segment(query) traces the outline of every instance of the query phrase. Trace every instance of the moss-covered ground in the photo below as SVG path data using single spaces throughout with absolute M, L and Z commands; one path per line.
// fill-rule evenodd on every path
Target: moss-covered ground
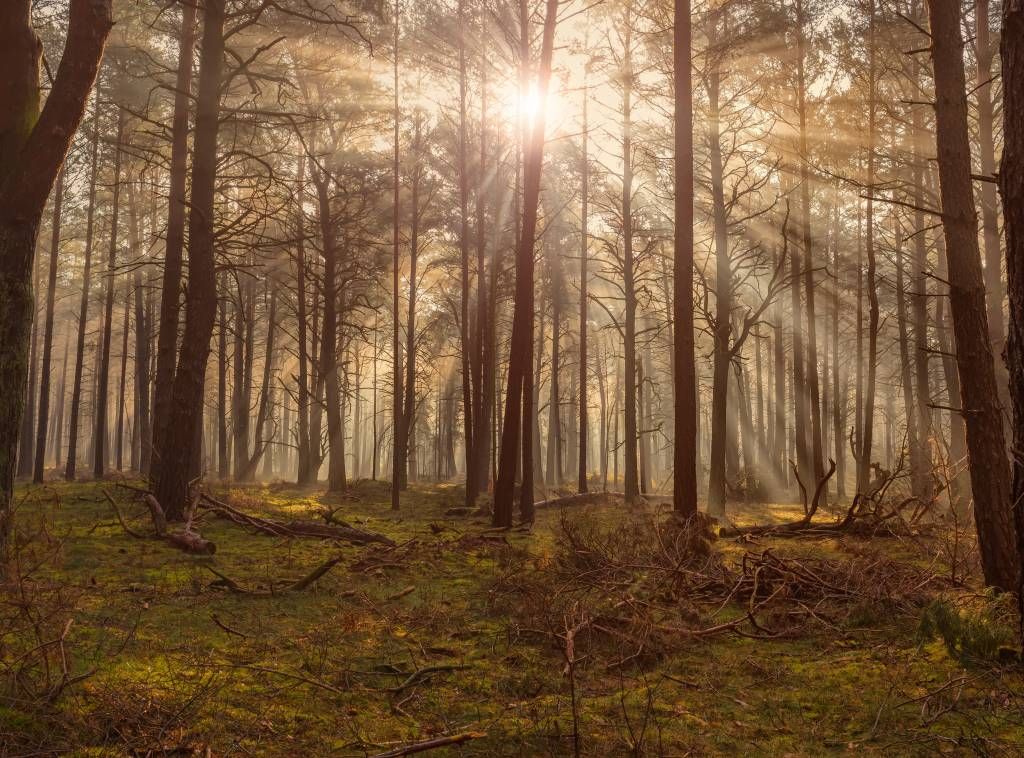
M 921 639 L 915 614 L 859 609 L 856 624 L 807 624 L 803 633 L 768 640 L 725 633 L 703 639 L 681 638 L 667 649 L 618 666 L 586 653 L 569 672 L 558 637 L 532 634 L 498 594 L 516 555 L 518 571 L 530 571 L 549 560 L 563 518 L 588 521 L 612 529 L 630 515 L 615 502 L 540 512 L 532 531 L 490 532 L 484 518 L 444 516 L 461 498 L 456 487 L 414 486 L 393 514 L 386 485 L 360 481 L 345 500 L 281 485 L 216 490 L 238 507 L 272 518 L 316 518 L 326 504 L 353 525 L 386 534 L 399 545 L 393 550 L 310 539 L 285 540 L 257 534 L 206 514 L 198 528 L 219 547 L 214 557 L 191 556 L 160 541 L 127 535 L 103 492 L 113 495 L 132 530 L 149 532 L 147 514 L 133 493 L 110 482 L 20 487 L 18 567 L 4 589 L 0 633 L 0 755 L 373 755 L 438 736 L 474 732 L 474 738 L 434 755 L 573 755 L 573 689 L 581 755 L 1024 755 L 1024 684 L 1014 662 L 955 660 L 941 641 Z M 757 541 L 790 554 L 843 556 L 859 537 Z M 308 590 L 297 593 L 271 591 L 339 554 L 343 561 Z M 872 546 L 907 561 L 927 562 L 930 554 L 891 538 L 873 538 Z M 763 507 L 738 514 L 740 522 L 786 517 L 785 509 Z M 713 546 L 729 560 L 749 549 L 749 543 L 719 539 Z M 252 592 L 240 595 L 218 587 L 210 566 Z M 968 601 L 977 590 L 969 583 L 949 591 Z M 951 570 L 940 554 L 933 571 Z

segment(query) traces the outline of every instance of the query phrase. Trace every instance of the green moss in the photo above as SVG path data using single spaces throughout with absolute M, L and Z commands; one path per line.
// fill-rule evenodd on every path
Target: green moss
M 508 532 L 506 543 L 478 538 L 486 524 L 443 516 L 459 495 L 450 487 L 414 486 L 403 498 L 403 511 L 392 514 L 386 484 L 358 481 L 349 500 L 282 485 L 232 488 L 219 493 L 271 518 L 313 518 L 328 504 L 349 522 L 387 534 L 403 546 L 392 552 L 315 540 L 281 540 L 252 533 L 206 515 L 198 527 L 219 546 L 213 558 L 190 557 L 158 541 L 138 540 L 125 534 L 97 484 L 57 484 L 25 490 L 18 528 L 41 567 L 34 573 L 34 591 L 51 598 L 58 587 L 73 603 L 67 644 L 74 672 L 95 672 L 46 709 L 16 700 L 8 689 L 0 697 L 0 754 L 43 748 L 103 756 L 187 745 L 270 755 L 356 755 L 458 729 L 488 733 L 461 750 L 468 755 L 564 755 L 572 753 L 572 714 L 565 661 L 550 637 L 521 627 L 507 600 L 495 602 L 497 580 L 525 550 L 527 571 L 551 563 L 560 513 L 542 510 L 532 534 Z M 581 740 L 585 755 L 674 754 L 726 755 L 929 754 L 983 738 L 991 749 L 1013 753 L 1024 749 L 1024 729 L 990 681 L 970 680 L 955 709 L 926 722 L 920 701 L 962 672 L 941 644 L 918 645 L 912 620 L 866 609 L 842 634 L 818 625 L 799 637 L 764 640 L 722 636 L 703 641 L 680 641 L 669 654 L 618 667 L 598 657 L 581 660 L 575 672 Z M 306 593 L 258 597 L 211 590 L 208 564 L 248 588 L 299 577 L 337 553 L 344 561 Z M 836 540 L 762 541 L 779 554 L 841 559 L 849 548 Z M 573 509 L 567 516 L 615 529 L 627 515 L 613 503 Z M 107 485 L 134 529 L 148 530 L 147 515 L 129 492 Z M 722 539 L 714 546 L 727 562 L 738 559 L 747 546 Z M 398 691 L 410 673 L 430 666 L 450 667 Z M 1019 675 L 1003 672 L 998 692 L 1017 693 L 1023 687 Z M 717 618 L 737 618 L 743 608 L 727 606 Z M 363 570 L 372 555 L 390 565 Z M 929 713 L 941 713 L 942 692 Z

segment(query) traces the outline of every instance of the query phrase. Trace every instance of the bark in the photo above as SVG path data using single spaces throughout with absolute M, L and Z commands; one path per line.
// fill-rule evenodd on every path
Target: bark
M 984 275 L 988 323 L 993 355 L 1002 356 L 1006 337 L 1003 313 L 1003 305 L 1006 293 L 1003 283 L 997 208 L 997 186 L 994 182 L 984 181 L 977 184 L 981 207 Z M 981 174 L 987 177 L 994 177 L 996 168 L 994 139 L 994 107 L 992 90 L 993 74 L 993 59 L 996 51 L 991 39 L 989 19 L 989 0 L 975 0 L 975 46 L 977 69 L 977 78 L 973 91 L 977 106 L 977 132 Z M 1003 363 L 997 360 L 996 371 L 1000 399 L 1009 411 L 1008 379 Z
M 517 462 L 521 453 L 524 460 L 521 514 L 525 520 L 533 520 L 532 477 L 528 480 L 526 466 L 530 460 L 529 444 L 519 445 L 525 415 L 530 409 L 527 379 L 529 372 L 528 358 L 532 352 L 534 260 L 544 147 L 545 122 L 544 111 L 540 109 L 533 123 L 524 151 L 524 183 L 522 224 L 517 247 L 513 319 L 498 481 L 495 490 L 493 522 L 495 526 L 507 527 L 512 525 L 513 493 Z M 558 0 L 547 0 L 538 73 L 538 97 L 545 102 L 551 73 Z M 526 1 L 520 0 L 520 14 L 526 32 Z
M 182 13 L 174 107 L 172 122 L 170 178 L 167 231 L 161 293 L 160 317 L 153 399 L 153 422 L 152 437 L 154 453 L 149 478 L 155 482 L 159 476 L 162 452 L 156 445 L 166 436 L 177 356 L 182 280 L 182 255 L 185 229 L 189 118 L 196 21 L 196 5 L 190 2 L 181 3 Z
M 807 85 L 805 70 L 807 17 L 803 0 L 797 0 L 796 9 L 797 14 L 798 40 L 797 66 L 798 70 L 797 106 L 799 123 L 801 198 L 801 227 L 804 268 L 803 272 L 806 314 L 806 355 L 807 359 L 805 379 L 807 384 L 810 419 L 811 458 L 813 481 L 820 481 L 824 474 L 822 442 L 822 411 L 818 370 L 814 274 L 810 202 L 810 173 L 811 157 L 808 144 L 807 107 L 806 99 Z
M 7 539 L 11 530 L 15 462 L 27 388 L 28 350 L 33 313 L 32 272 L 39 225 L 46 201 L 84 113 L 87 97 L 96 77 L 107 36 L 112 25 L 109 0 L 71 0 L 67 38 L 64 53 L 45 106 L 40 114 L 39 72 L 41 47 L 31 25 L 31 5 L 29 0 L 10 1 L 0 33 L 0 69 L 6 73 L 0 85 L 0 549 L 6 558 Z
M 1024 2 L 1020 0 L 1006 0 L 1003 13 L 1003 31 L 1000 50 L 1003 87 L 1004 143 L 999 175 L 999 188 L 1003 201 L 1007 251 L 1006 257 L 1010 309 L 1006 360 L 1009 371 L 1013 418 L 1013 435 L 1012 500 L 1016 533 L 1018 564 L 1024 566 L 1024 460 L 1020 451 L 1024 451 L 1024 123 L 1019 116 L 1024 110 Z M 1017 584 L 1018 609 L 1024 612 L 1024 584 Z M 1024 624 L 1020 634 L 1024 640 Z
M 123 471 L 124 461 L 124 431 L 127 373 L 128 337 L 130 331 L 131 293 L 130 289 L 126 288 L 124 296 L 120 365 L 120 375 L 114 440 L 115 444 L 115 467 L 118 472 Z
M 393 263 L 392 316 L 393 338 L 392 344 L 393 368 L 392 428 L 393 434 L 391 499 L 391 510 L 400 509 L 400 491 L 405 488 L 407 479 L 407 418 L 403 410 L 403 379 L 400 334 L 400 297 L 399 292 L 400 270 L 400 147 L 399 143 L 400 121 L 399 90 L 399 29 L 400 7 L 397 0 L 394 7 L 393 92 L 394 99 L 393 114 L 393 197 L 392 220 Z M 463 116 L 465 95 L 463 87 L 462 94 Z
M 562 434 L 560 412 L 560 400 L 561 316 L 562 295 L 561 268 L 558 259 L 561 251 L 553 251 L 548 263 L 552 306 L 552 328 L 548 410 L 547 440 L 545 474 L 545 483 L 550 487 L 559 486 L 561 482 L 562 452 Z
M 869 60 L 869 108 L 867 185 L 869 197 L 866 207 L 865 247 L 867 259 L 865 285 L 868 297 L 867 372 L 864 396 L 862 444 L 858 452 L 857 492 L 862 494 L 868 491 L 873 448 L 877 361 L 877 341 L 879 325 L 879 304 L 877 292 L 873 202 L 875 175 L 876 92 L 875 5 L 873 0 L 870 5 Z
M 162 463 L 155 493 L 170 520 L 181 520 L 184 515 L 188 492 L 189 476 L 198 447 L 197 440 L 201 429 L 205 376 L 217 306 L 215 267 L 214 204 L 217 167 L 220 90 L 223 66 L 225 9 L 223 0 L 207 0 L 204 7 L 202 49 L 200 67 L 189 217 L 190 242 L 188 287 L 185 302 L 185 329 L 175 373 L 169 420 L 162 444 Z
M 99 359 L 96 401 L 94 405 L 94 446 L 93 473 L 95 478 L 101 478 L 105 475 L 109 460 L 108 449 L 108 411 L 110 359 L 114 298 L 116 286 L 116 275 L 120 204 L 122 149 L 126 116 L 124 109 L 119 107 L 114 150 L 113 190 L 111 224 L 108 253 L 102 338 Z
M 634 254 L 632 197 L 633 193 L 632 114 L 633 79 L 632 60 L 632 2 L 626 2 L 623 11 L 624 32 L 623 39 L 624 50 L 622 63 L 621 136 L 623 163 L 621 209 L 623 249 L 624 325 L 624 435 L 624 489 L 627 505 L 639 500 L 638 458 L 636 323 L 637 302 L 635 260 Z
M 38 353 L 39 331 L 37 320 L 37 310 L 35 300 L 33 300 L 32 325 L 29 358 L 29 374 L 25 402 L 25 406 L 21 425 L 17 467 L 17 476 L 22 477 L 31 476 L 33 469 L 33 429 L 36 415 L 35 402 L 35 388 L 38 384 Z M 41 285 L 37 263 L 34 259 L 31 289 L 33 293 L 38 292 Z
M 726 488 L 726 460 L 729 437 L 727 426 L 729 422 L 728 404 L 731 354 L 730 348 L 733 288 L 731 263 L 728 245 L 719 113 L 720 72 L 719 56 L 714 54 L 708 77 L 710 164 L 715 265 L 715 312 L 712 324 L 713 346 L 713 370 L 710 466 L 708 496 L 708 512 L 715 516 L 723 516 L 725 512 Z M 709 21 L 709 43 L 714 46 L 718 37 L 719 11 L 712 11 Z
M 458 32 L 459 116 L 457 157 L 460 230 L 459 237 L 461 268 L 461 278 L 460 317 L 459 321 L 461 362 L 465 470 L 465 503 L 467 507 L 475 507 L 477 497 L 476 448 L 473 437 L 474 432 L 473 415 L 473 382 L 471 364 L 473 345 L 470 321 L 470 300 L 471 294 L 469 236 L 469 180 L 467 155 L 468 129 L 467 93 L 468 87 L 465 24 L 465 13 L 463 0 L 458 0 L 457 15 L 459 21 Z
M 476 261 L 477 293 L 474 341 L 471 365 L 473 380 L 473 437 L 475 452 L 475 476 L 477 492 L 487 492 L 489 480 L 490 438 L 490 408 L 486 397 L 484 372 L 487 360 L 488 306 L 486 266 L 487 240 L 486 219 L 486 184 L 488 180 L 487 153 L 487 61 L 481 61 L 481 102 L 479 159 L 477 167 L 476 208 Z
M 71 401 L 69 429 L 69 442 L 65 476 L 67 481 L 74 481 L 76 475 L 77 455 L 85 350 L 85 344 L 92 269 L 92 259 L 95 225 L 95 215 L 99 152 L 99 96 L 98 89 L 95 98 L 93 129 L 91 143 L 91 169 L 87 208 L 82 291 L 79 309 L 78 330 L 76 345 L 76 359 Z
M 580 493 L 588 493 L 588 446 L 589 430 L 588 407 L 588 261 L 589 241 L 588 220 L 589 212 L 589 181 L 588 88 L 585 80 L 583 89 L 581 179 L 580 279 L 579 320 L 579 404 L 578 409 L 579 441 L 577 488 Z
M 65 177 L 65 169 L 62 163 L 54 189 L 53 212 L 51 231 L 50 255 L 47 279 L 47 288 L 40 389 L 39 393 L 38 420 L 35 443 L 35 456 L 33 468 L 33 482 L 40 485 L 43 481 L 51 388 L 51 364 L 53 340 L 55 297 L 60 245 Z
M 134 289 L 135 331 L 136 342 L 135 353 L 135 389 L 137 414 L 135 420 L 140 442 L 138 465 L 140 471 L 144 474 L 148 472 L 151 461 L 151 437 L 150 394 L 150 319 L 143 305 L 143 292 L 141 271 L 137 269 L 135 273 Z
M 959 6 L 943 0 L 929 0 L 936 101 L 936 138 L 943 227 L 948 257 L 950 290 L 949 302 L 957 348 L 956 353 L 966 433 L 980 555 L 986 584 L 1011 592 L 1018 588 L 1018 562 L 1013 539 L 1010 473 L 1005 453 L 1003 423 L 987 320 L 984 281 L 978 239 L 978 224 L 973 195 L 967 117 L 966 88 Z

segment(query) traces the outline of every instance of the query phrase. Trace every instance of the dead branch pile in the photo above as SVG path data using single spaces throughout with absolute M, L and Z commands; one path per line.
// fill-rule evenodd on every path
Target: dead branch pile
M 719 532 L 720 537 L 735 537 L 769 535 L 779 537 L 802 536 L 822 536 L 832 534 L 851 534 L 868 537 L 884 534 L 899 536 L 915 535 L 924 529 L 924 517 L 931 511 L 939 492 L 935 492 L 931 500 L 926 502 L 916 497 L 894 498 L 890 496 L 891 487 L 900 474 L 900 468 L 892 472 L 879 470 L 877 477 L 868 488 L 868 492 L 856 494 L 851 504 L 843 514 L 832 522 L 815 522 L 814 517 L 818 512 L 828 482 L 836 470 L 836 463 L 830 458 L 830 468 L 817 484 L 810 502 L 795 463 L 792 467 L 803 498 L 804 516 L 800 520 L 773 525 L 758 525 L 743 527 L 723 527 Z
M 241 526 L 252 529 L 257 532 L 278 537 L 292 538 L 307 537 L 344 541 L 356 544 L 378 543 L 394 547 L 394 541 L 382 534 L 354 527 L 334 518 L 333 523 L 324 523 L 302 520 L 281 521 L 264 518 L 247 513 L 226 502 L 204 493 L 199 497 L 199 507 Z
M 708 548 L 706 521 L 686 530 L 649 512 L 619 524 L 602 527 L 585 518 L 562 519 L 552 553 L 521 558 L 510 552 L 490 596 L 494 606 L 514 619 L 518 633 L 539 637 L 563 647 L 567 618 L 573 617 L 572 632 L 576 656 L 616 666 L 657 657 L 678 647 L 679 640 L 707 638 L 727 633 L 762 638 L 793 637 L 821 627 L 845 635 L 867 615 L 876 617 L 915 612 L 951 584 L 944 576 L 866 549 L 831 559 L 776 554 L 772 549 L 745 553 L 735 562 Z

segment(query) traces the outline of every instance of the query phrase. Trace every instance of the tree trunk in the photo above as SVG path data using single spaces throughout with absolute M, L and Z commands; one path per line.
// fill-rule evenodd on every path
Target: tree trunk
M 115 154 L 114 163 L 111 225 L 105 286 L 105 299 L 102 338 L 99 360 L 97 386 L 97 397 L 94 408 L 94 449 L 93 474 L 96 479 L 104 477 L 109 461 L 108 449 L 108 408 L 110 361 L 114 297 L 116 284 L 116 275 L 121 183 L 122 147 L 125 123 L 125 110 L 119 106 L 114 150 Z
M 155 493 L 170 521 L 183 519 L 188 491 L 189 477 L 198 448 L 197 441 L 201 429 L 205 376 L 217 306 L 215 267 L 214 205 L 217 168 L 220 93 L 224 52 L 224 33 L 225 13 L 224 0 L 207 0 L 204 6 L 202 47 L 197 104 L 189 220 L 190 239 L 188 287 L 185 302 L 185 330 L 177 363 L 167 427 L 161 447 L 162 463 Z
M 65 177 L 65 168 L 63 163 L 56 179 L 54 193 L 50 253 L 47 281 L 47 290 L 40 387 L 33 473 L 33 482 L 40 485 L 43 481 L 51 387 L 51 367 L 56 283 L 58 270 Z
M 157 348 L 157 361 L 154 381 L 152 438 L 154 445 L 150 478 L 154 482 L 158 479 L 163 452 L 155 445 L 166 436 L 177 356 L 182 280 L 182 255 L 185 230 L 189 119 L 196 22 L 196 4 L 182 2 L 182 20 L 179 38 L 179 55 L 172 125 L 169 200 L 164 264 L 161 291 L 160 321 Z
M 588 407 L 588 265 L 589 239 L 588 223 L 589 209 L 589 161 L 588 106 L 589 94 L 586 80 L 583 85 L 581 178 L 580 280 L 579 319 L 579 403 L 578 407 L 579 441 L 577 486 L 579 493 L 588 493 L 588 461 L 587 452 L 589 430 Z
M 986 313 L 985 291 L 972 186 L 960 7 L 944 0 L 929 0 L 936 101 L 936 139 L 943 223 L 949 265 L 950 307 L 957 347 L 956 354 L 967 439 L 976 522 L 982 566 L 986 583 L 1009 592 L 1018 588 L 1018 564 L 1013 538 L 1010 479 L 1004 444 L 1003 424 Z
M 517 247 L 513 321 L 498 481 L 495 490 L 493 522 L 495 526 L 507 527 L 512 525 L 514 487 L 517 459 L 522 455 L 524 468 L 521 498 L 521 513 L 524 520 L 533 520 L 532 474 L 527 470 L 531 462 L 530 444 L 519 445 L 527 412 L 532 411 L 528 393 L 529 357 L 532 353 L 534 258 L 544 146 L 545 120 L 543 108 L 538 110 L 525 146 L 524 170 L 523 219 Z M 546 14 L 544 23 L 538 79 L 539 102 L 545 102 L 551 73 L 558 0 L 546 0 Z M 527 41 L 526 0 L 520 0 L 520 13 L 523 24 L 523 42 Z
M 869 197 L 866 202 L 866 220 L 865 243 L 867 264 L 865 285 L 869 302 L 868 325 L 867 374 L 864 392 L 863 425 L 858 462 L 857 493 L 866 495 L 869 486 L 873 447 L 877 362 L 877 342 L 879 326 L 879 305 L 876 280 L 876 257 L 875 253 L 873 200 L 875 177 L 876 86 L 875 19 L 875 1 L 871 0 L 870 6 L 869 59 L 869 111 L 867 184 Z
M 400 491 L 406 487 L 407 477 L 407 426 L 408 418 L 403 411 L 404 394 L 403 390 L 402 347 L 400 341 L 400 296 L 399 292 L 400 272 L 400 143 L 399 68 L 399 30 L 400 8 L 399 1 L 395 0 L 393 27 L 394 36 L 393 63 L 393 173 L 392 177 L 393 191 L 392 226 L 393 259 L 392 318 L 393 392 L 392 405 L 393 437 L 391 503 L 392 511 L 400 508 Z M 463 116 L 465 103 L 464 84 L 462 94 Z
M 49 194 L 84 113 L 88 93 L 94 82 L 111 24 L 110 0 L 71 0 L 67 38 L 61 62 L 44 109 L 40 112 L 39 67 L 42 47 L 31 26 L 31 3 L 27 0 L 10 1 L 0 33 L 0 69 L 6 73 L 0 87 L 0 551 L 6 559 L 8 537 L 11 529 L 15 464 L 27 388 L 29 343 L 33 315 L 32 270 L 40 221 Z
M 1013 459 L 1012 500 L 1016 530 L 1018 565 L 1024 565 L 1024 459 L 1020 453 L 1024 448 L 1024 123 L 1019 116 L 1024 110 L 1024 1 L 1008 0 L 1004 3 L 1001 49 L 1004 126 L 1004 144 L 999 175 L 999 188 L 1003 201 L 1007 248 L 1007 269 L 1010 312 L 1006 359 L 1009 371 L 1013 416 L 1013 448 L 1016 452 Z M 1018 611 L 1024 611 L 1024 582 L 1017 586 Z M 1024 571 L 1017 580 L 1024 580 Z M 1024 640 L 1024 625 L 1020 633 Z
M 730 345 L 732 310 L 732 272 L 728 243 L 719 116 L 720 71 L 718 54 L 713 54 L 708 76 L 710 164 L 715 263 L 715 313 L 712 325 L 713 345 L 713 369 L 710 468 L 708 492 L 708 513 L 719 518 L 725 514 L 726 490 L 726 457 L 729 440 L 728 428 L 729 418 L 728 404 L 731 355 Z M 709 20 L 709 39 L 713 47 L 718 37 L 719 11 L 712 11 Z

